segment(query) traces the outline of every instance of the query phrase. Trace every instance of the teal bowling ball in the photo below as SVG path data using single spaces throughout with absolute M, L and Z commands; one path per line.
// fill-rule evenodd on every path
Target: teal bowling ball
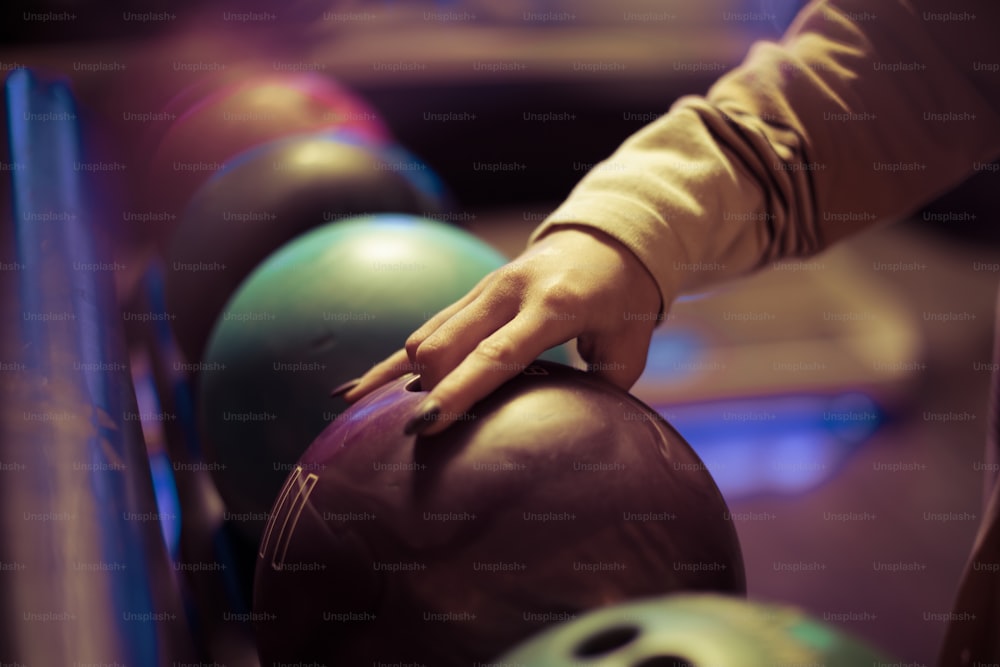
M 330 398 L 330 389 L 357 376 L 404 345 L 406 338 L 432 315 L 465 295 L 486 275 L 506 263 L 504 256 L 466 231 L 444 223 L 404 214 L 380 214 L 330 223 L 299 236 L 270 255 L 241 284 L 217 320 L 208 343 L 198 379 L 199 423 L 208 462 L 232 520 L 257 537 L 282 483 L 310 442 L 348 406 L 340 398 Z
M 791 606 L 749 601 L 745 599 L 709 593 L 696 594 L 678 594 L 629 602 L 596 610 L 548 629 L 521 643 L 490 664 L 526 667 L 566 667 L 584 665 L 615 667 L 773 667 L 777 665 L 823 665 L 827 667 L 857 667 L 892 663 L 870 646 Z

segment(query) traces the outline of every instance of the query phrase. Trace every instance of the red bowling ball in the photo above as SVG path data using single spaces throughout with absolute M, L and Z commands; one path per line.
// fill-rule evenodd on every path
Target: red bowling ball
M 405 436 L 403 428 L 425 396 L 415 375 L 402 378 L 363 398 L 323 431 L 300 460 L 275 503 L 259 549 L 254 606 L 262 664 L 312 662 L 331 665 L 414 664 L 443 667 L 483 664 L 551 623 L 565 621 L 591 609 L 640 597 L 683 591 L 745 592 L 745 576 L 737 535 L 720 492 L 698 456 L 657 413 L 637 399 L 590 374 L 551 362 L 537 362 L 491 395 L 439 436 Z
M 148 206 L 155 211 L 162 211 L 178 216 L 197 189 L 234 156 L 257 145 L 293 134 L 328 129 L 345 130 L 374 145 L 391 143 L 391 134 L 374 109 L 359 97 L 328 77 L 313 73 L 288 74 L 271 72 L 241 71 L 209 79 L 180 94 L 172 108 L 180 107 L 176 118 L 159 139 L 150 159 L 146 183 Z

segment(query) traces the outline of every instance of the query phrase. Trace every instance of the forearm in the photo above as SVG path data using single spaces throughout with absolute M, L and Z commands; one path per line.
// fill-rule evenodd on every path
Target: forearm
M 741 66 L 724 77 L 704 96 L 679 99 L 669 113 L 628 139 L 617 152 L 587 175 L 568 198 L 535 233 L 533 239 L 563 224 L 591 225 L 619 240 L 638 256 L 654 276 L 666 303 L 678 294 L 744 274 L 780 258 L 811 255 L 835 241 L 877 223 L 901 217 L 973 173 L 975 164 L 994 160 L 1000 150 L 1000 76 L 974 64 L 1000 62 L 995 2 L 955 2 L 947 11 L 976 13 L 976 20 L 964 23 L 928 20 L 925 8 L 890 2 L 830 1 L 812 3 L 797 19 L 780 44 L 759 43 Z

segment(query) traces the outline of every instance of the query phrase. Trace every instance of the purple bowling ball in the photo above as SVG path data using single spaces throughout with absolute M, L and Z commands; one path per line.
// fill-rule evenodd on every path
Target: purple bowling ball
M 254 606 L 261 661 L 354 666 L 384 662 L 444 667 L 484 663 L 550 624 L 567 620 L 592 609 L 636 598 L 682 591 L 745 593 L 745 576 L 738 538 L 721 494 L 697 454 L 656 412 L 629 394 L 591 375 L 559 364 L 538 361 L 480 403 L 439 436 L 404 436 L 404 426 L 425 396 L 415 375 L 388 384 L 353 405 L 321 433 L 302 457 L 275 503 L 259 550 Z

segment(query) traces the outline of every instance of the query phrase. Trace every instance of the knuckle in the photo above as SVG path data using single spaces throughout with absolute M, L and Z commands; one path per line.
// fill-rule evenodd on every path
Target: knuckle
M 540 318 L 548 320 L 577 320 L 577 314 L 581 309 L 581 305 L 584 301 L 584 297 L 578 288 L 563 283 L 546 286 L 539 290 L 533 305 Z
M 405 347 L 407 359 L 403 361 L 405 368 L 398 369 L 405 372 L 421 373 L 425 367 L 423 359 L 426 353 L 424 350 L 424 338 L 416 339 L 407 339 Z
M 506 294 L 523 291 L 527 286 L 530 278 L 526 269 L 519 263 L 514 262 L 505 265 L 495 270 L 483 280 L 491 291 L 498 291 Z
M 419 331 L 410 335 L 405 342 L 404 347 L 409 358 L 412 362 L 427 336 L 422 335 Z
M 474 354 L 493 368 L 504 367 L 514 363 L 516 356 L 517 349 L 513 342 L 507 337 L 502 337 L 494 336 L 483 340 L 475 347 Z
M 429 368 L 435 368 L 443 362 L 448 350 L 448 345 L 432 336 L 423 340 L 415 349 L 414 354 L 410 355 L 410 360 L 414 364 L 416 372 L 421 372 Z
M 581 301 L 581 296 L 578 290 L 572 286 L 561 282 L 554 284 L 545 286 L 540 292 L 539 297 L 540 304 L 548 308 L 558 308 L 567 309 L 573 307 Z
M 424 374 L 437 368 L 443 363 L 443 357 L 447 347 L 436 340 L 436 336 L 421 336 L 413 335 L 407 341 L 405 345 L 407 357 L 407 367 L 405 371 L 420 374 Z

